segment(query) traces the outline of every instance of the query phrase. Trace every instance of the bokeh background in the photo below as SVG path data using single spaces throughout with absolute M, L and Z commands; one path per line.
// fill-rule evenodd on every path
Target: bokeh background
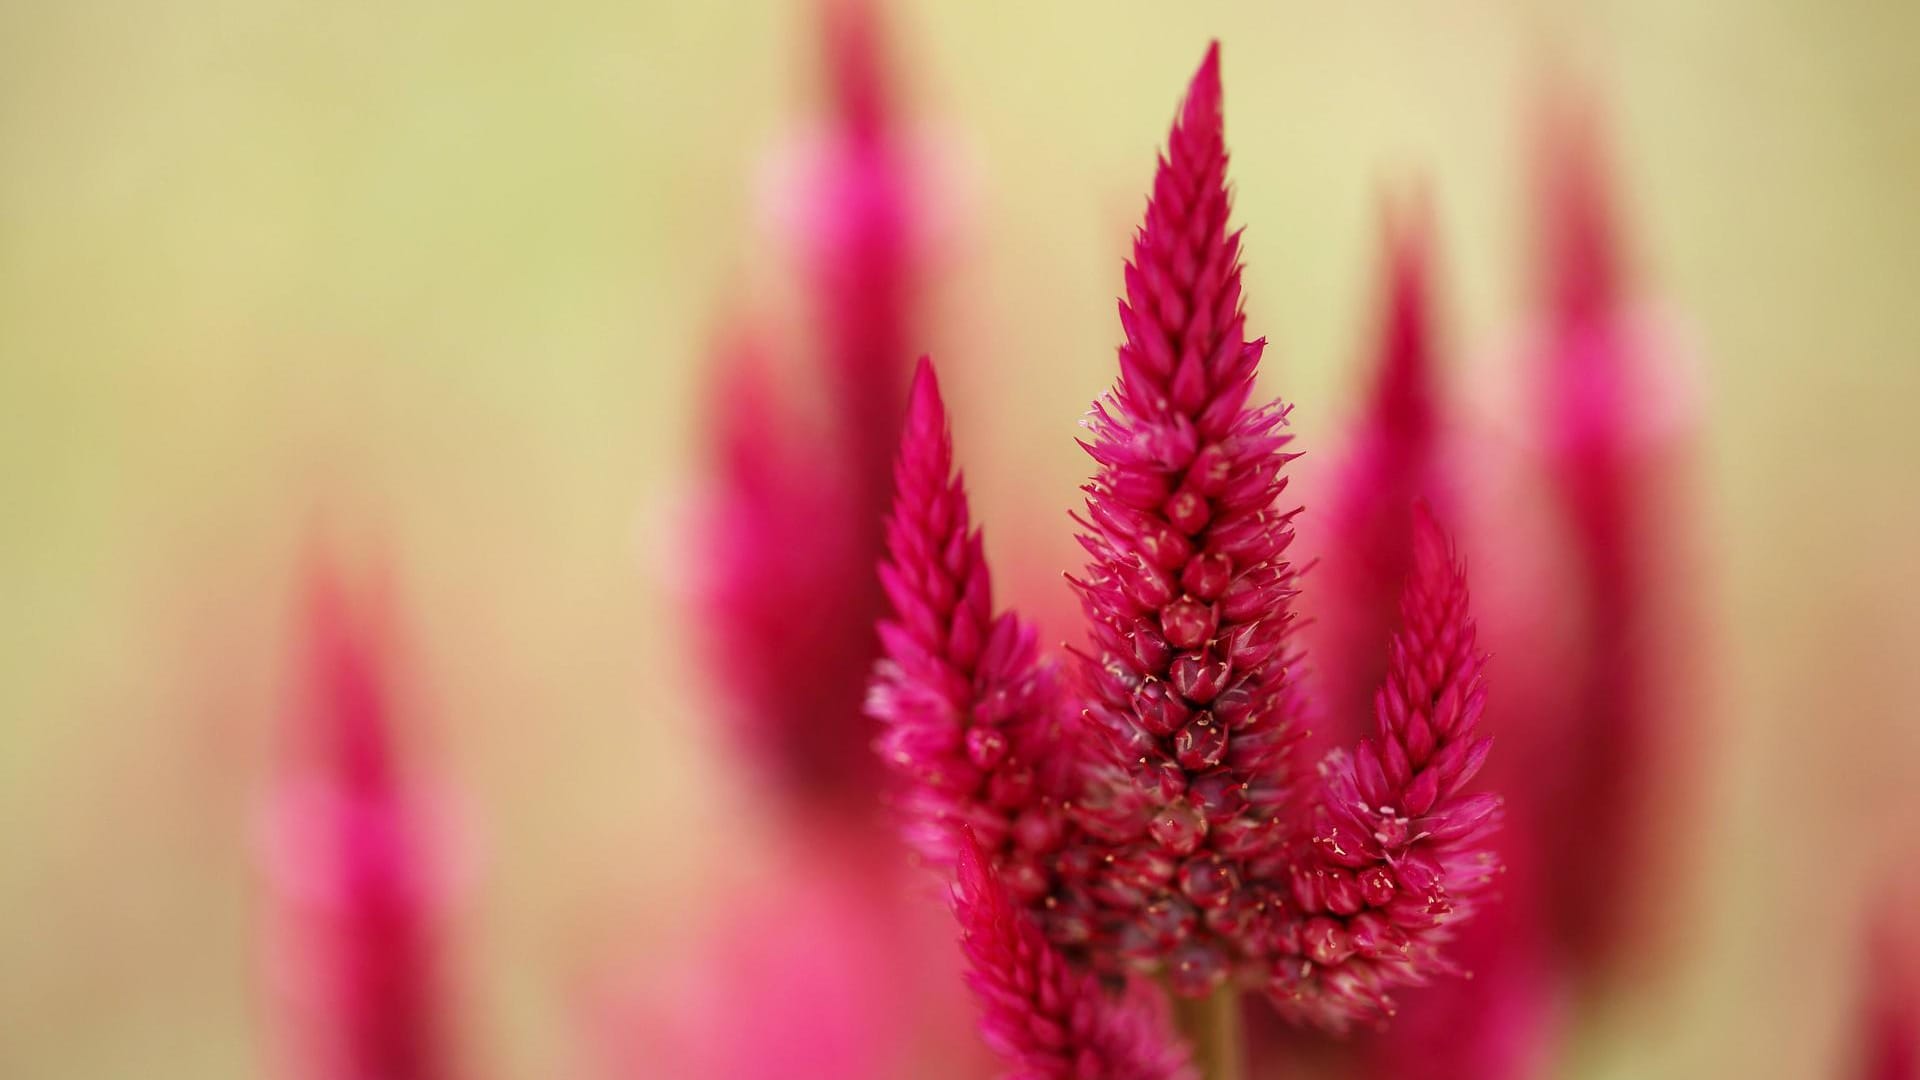
M 457 922 L 459 991 L 468 1040 L 492 1077 L 552 1076 L 576 1068 L 580 980 L 610 936 L 665 939 L 777 843 L 750 812 L 755 788 L 704 729 L 713 706 L 683 607 L 683 510 L 699 490 L 698 393 L 715 334 L 794 291 L 760 209 L 767 151 L 817 115 L 815 50 L 804 3 L 300 4 L 269 0 L 133 3 L 0 3 L 0 1076 L 249 1077 L 266 1069 L 253 820 L 287 693 L 295 572 L 315 533 L 394 565 L 432 766 L 470 805 L 480 881 Z M 919 131 L 940 146 L 954 195 L 933 286 L 931 348 L 946 360 L 960 440 L 993 548 L 1066 568 L 1076 557 L 1063 516 L 1085 467 L 1069 436 L 1111 365 L 1119 258 L 1179 89 L 1210 36 L 1222 39 L 1240 220 L 1248 225 L 1250 325 L 1274 339 L 1266 386 L 1293 399 L 1304 447 L 1323 443 L 1353 407 L 1372 300 L 1382 187 L 1424 175 L 1434 195 L 1455 386 L 1495 362 L 1526 306 L 1529 105 L 1555 77 L 1582 80 L 1603 103 L 1639 290 L 1685 326 L 1706 371 L 1698 515 L 1708 539 L 1716 745 L 1705 773 L 1699 903 L 1676 906 L 1673 968 L 1584 1037 L 1583 1076 L 1828 1076 L 1853 1024 L 1861 896 L 1897 860 L 1919 858 L 1920 542 L 1920 303 L 1920 7 L 1896 2 L 1369 3 L 902 3 L 893 17 Z M 1015 583 L 1016 600 L 1058 604 L 1062 587 L 1041 573 Z

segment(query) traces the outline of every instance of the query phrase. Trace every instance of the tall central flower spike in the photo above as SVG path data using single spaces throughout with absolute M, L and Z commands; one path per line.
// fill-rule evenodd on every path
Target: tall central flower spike
M 966 978 L 983 1007 L 983 1032 L 988 1043 L 1013 1066 L 1009 1080 L 1192 1080 L 1194 1074 L 1183 1046 L 1168 1029 L 1163 1003 L 1139 993 L 1121 997 L 1109 996 L 1094 975 L 1073 970 L 1018 903 L 969 835 L 962 838 L 951 895 L 969 968 Z
M 1322 766 L 1322 787 L 1307 840 L 1297 849 L 1290 871 L 1290 911 L 1276 943 L 1277 959 L 1268 995 L 1283 1013 L 1339 1030 L 1350 1021 L 1385 1018 L 1396 1010 L 1390 992 L 1456 970 L 1441 951 L 1499 869 L 1484 840 L 1498 823 L 1502 805 L 1496 795 L 1463 791 L 1485 761 L 1492 740 L 1477 729 L 1485 706 L 1484 664 L 1469 611 L 1465 574 L 1442 531 L 1422 503 L 1414 515 L 1414 563 L 1403 593 L 1401 627 L 1390 642 L 1387 677 L 1376 698 L 1377 738 L 1363 741 L 1352 754 L 1336 753 Z
M 1290 753 L 1298 738 L 1290 645 L 1295 574 L 1286 559 L 1293 513 L 1274 507 L 1285 486 L 1286 405 L 1247 405 L 1264 340 L 1246 340 L 1240 290 L 1239 232 L 1230 230 L 1217 45 L 1195 76 L 1158 168 L 1146 216 L 1125 271 L 1119 382 L 1092 408 L 1086 450 L 1101 465 L 1087 492 L 1081 542 L 1092 558 L 1077 586 L 1090 627 L 1091 649 L 1083 657 L 1087 721 L 1102 734 L 1112 764 L 1127 771 L 1147 808 L 1143 834 L 1135 815 L 1082 807 L 1085 827 L 1116 846 L 1093 893 L 1117 937 L 1112 946 L 1135 963 L 1164 964 L 1178 993 L 1198 997 L 1219 985 L 1248 950 L 1249 933 L 1272 905 L 1264 886 L 1284 860 Z

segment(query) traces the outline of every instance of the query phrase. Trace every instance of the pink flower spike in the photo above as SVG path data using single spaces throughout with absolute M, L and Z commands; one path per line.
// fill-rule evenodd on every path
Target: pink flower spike
M 1346 746 L 1365 733 L 1371 695 L 1386 673 L 1380 646 L 1397 624 L 1401 586 L 1412 564 L 1412 505 L 1423 498 L 1446 510 L 1453 501 L 1452 481 L 1443 464 L 1437 364 L 1430 296 L 1432 289 L 1431 220 L 1423 192 L 1406 210 L 1387 209 L 1384 286 L 1371 394 L 1321 503 L 1328 509 L 1310 520 L 1309 538 L 1319 556 L 1309 601 L 1313 622 L 1309 630 L 1319 698 L 1315 719 L 1317 742 L 1324 747 Z
M 1041 766 L 1061 767 L 1053 672 L 1038 661 L 1034 631 L 1010 612 L 995 613 L 981 535 L 971 524 L 963 481 L 953 469 L 951 440 L 934 370 L 923 358 L 915 374 L 895 472 L 897 492 L 880 574 L 893 614 L 879 626 L 885 652 L 872 680 L 867 711 L 884 725 L 876 749 L 903 781 L 901 799 L 909 839 L 920 854 L 938 867 L 951 865 L 964 827 L 969 827 L 1025 903 L 1049 893 L 1051 856 L 1066 840 L 1066 823 L 1054 799 L 1061 781 Z
M 403 784 L 393 749 L 394 728 L 384 650 L 364 612 L 355 612 L 331 571 L 314 573 L 309 589 L 300 727 L 310 765 L 281 784 L 270 807 L 267 860 L 283 923 L 272 952 L 286 1004 L 290 1074 L 308 1080 L 444 1080 L 455 1075 L 435 968 L 447 874 L 436 823 L 419 794 Z
M 869 727 L 860 712 L 862 686 L 873 655 L 872 623 L 880 603 L 871 568 L 878 537 L 869 538 L 842 454 L 804 426 L 793 402 L 779 392 L 763 343 L 743 334 L 721 350 L 709 427 L 716 477 L 704 508 L 702 578 L 696 589 L 713 668 L 725 674 L 729 718 L 739 745 L 795 805 L 864 814 L 880 772 L 864 749 Z
M 1095 976 L 1074 971 L 1015 900 L 969 833 L 961 841 L 952 891 L 953 910 L 962 930 L 961 943 L 968 965 L 966 979 L 983 1008 L 982 1031 L 987 1043 L 1010 1064 L 1008 1080 L 1194 1080 L 1186 1049 L 1168 1029 L 1164 1006 L 1145 986 L 1123 997 L 1108 996 Z
M 1402 598 L 1402 625 L 1389 645 L 1388 677 L 1376 696 L 1377 739 L 1363 740 L 1351 754 L 1336 752 L 1322 765 L 1322 791 L 1308 841 L 1299 847 L 1290 871 L 1292 908 L 1279 932 L 1269 996 L 1284 1014 L 1339 1031 L 1355 1020 L 1385 1018 L 1396 1010 L 1390 992 L 1457 970 L 1441 952 L 1499 868 L 1486 840 L 1502 814 L 1498 797 L 1464 790 L 1484 762 L 1491 740 L 1477 730 L 1484 707 L 1483 654 L 1478 653 L 1463 567 L 1424 503 L 1414 513 L 1413 567 Z
M 876 648 L 873 627 L 884 601 L 871 569 L 883 550 L 880 525 L 888 500 L 888 463 L 897 438 L 899 397 L 912 356 L 923 227 L 922 175 L 897 132 L 898 96 L 889 76 L 883 29 L 870 0 L 822 0 L 816 7 L 828 115 L 823 130 L 794 149 L 769 176 L 770 201 L 797 243 L 795 278 L 806 283 L 807 330 L 793 353 L 794 393 L 781 388 L 770 353 L 760 342 L 729 343 L 718 358 L 711 429 L 716 473 L 698 540 L 712 574 L 696 600 L 712 646 L 709 666 L 730 697 L 740 743 L 765 769 L 794 806 L 864 823 L 880 769 L 865 748 L 869 728 L 859 704 Z
M 1100 468 L 1089 484 L 1080 540 L 1092 556 L 1078 588 L 1093 637 L 1081 668 L 1088 698 L 1084 716 L 1115 769 L 1130 774 L 1137 797 L 1114 807 L 1078 806 L 1085 827 L 1116 844 L 1105 878 L 1092 891 L 1104 906 L 1105 948 L 1141 965 L 1165 965 L 1178 993 L 1199 998 L 1218 986 L 1243 958 L 1244 931 L 1271 903 L 1260 882 L 1284 850 L 1289 761 L 1296 736 L 1291 636 L 1294 573 L 1286 558 L 1293 514 L 1274 507 L 1285 486 L 1285 405 L 1247 405 L 1264 341 L 1245 339 L 1240 287 L 1240 233 L 1230 230 L 1218 45 L 1209 49 L 1175 123 L 1125 275 L 1119 381 L 1091 410 L 1086 448 Z
M 1700 784 L 1693 748 L 1706 710 L 1695 698 L 1708 647 L 1695 610 L 1702 578 L 1690 531 L 1692 499 L 1684 484 L 1698 412 L 1688 357 L 1628 306 L 1626 278 L 1595 106 L 1562 103 L 1549 120 L 1539 183 L 1542 294 L 1549 321 L 1538 351 L 1542 453 L 1558 511 L 1569 526 L 1574 588 L 1556 591 L 1552 604 L 1578 613 L 1576 651 L 1557 663 L 1554 679 L 1568 687 L 1569 701 L 1552 712 L 1556 730 L 1527 736 L 1544 766 L 1539 772 L 1542 804 L 1528 810 L 1583 837 L 1578 850 L 1548 850 L 1557 931 L 1581 975 L 1615 974 L 1660 953 L 1660 930 L 1679 890 L 1676 852 L 1688 846 L 1686 804 Z

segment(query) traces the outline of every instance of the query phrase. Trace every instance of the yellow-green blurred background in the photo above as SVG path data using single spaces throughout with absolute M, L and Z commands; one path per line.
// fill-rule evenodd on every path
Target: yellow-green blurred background
M 813 40 L 802 3 L 13 2 L 0 4 L 0 1077 L 240 1077 L 265 1073 L 251 825 L 287 683 L 292 571 L 316 530 L 397 565 L 437 773 L 466 791 L 482 846 L 482 884 L 461 923 L 463 1010 L 489 1077 L 556 1077 L 575 1069 L 575 984 L 609 933 L 663 934 L 754 860 L 765 830 L 736 807 L 753 793 L 699 733 L 713 711 L 675 588 L 680 512 L 698 488 L 698 394 L 707 342 L 731 322 L 790 300 L 754 190 L 767 152 L 815 116 Z M 1528 103 L 1553 71 L 1578 73 L 1604 100 L 1641 291 L 1684 320 L 1708 366 L 1700 514 L 1712 553 L 1719 771 L 1709 782 L 1700 896 L 1676 937 L 1675 976 L 1627 1004 L 1582 1053 L 1596 1077 L 1827 1076 L 1848 1032 L 1861 885 L 1919 849 L 1919 498 L 1920 8 L 1908 2 L 1258 3 L 905 3 L 894 18 L 922 134 L 942 145 L 959 201 L 937 275 L 931 340 L 951 373 L 960 441 L 994 547 L 1069 566 L 1075 419 L 1109 376 L 1122 248 L 1179 91 L 1210 35 L 1222 39 L 1239 214 L 1248 231 L 1250 325 L 1274 339 L 1267 385 L 1293 399 L 1306 448 L 1328 441 L 1352 403 L 1371 299 L 1382 186 L 1426 174 L 1436 198 L 1456 383 L 1468 384 L 1517 327 L 1526 301 Z

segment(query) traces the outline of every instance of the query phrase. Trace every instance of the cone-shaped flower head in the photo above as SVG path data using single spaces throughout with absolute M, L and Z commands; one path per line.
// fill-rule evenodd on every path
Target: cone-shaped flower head
M 1109 995 L 1096 976 L 1074 970 L 1009 891 L 969 836 L 960 845 L 952 890 L 953 909 L 962 931 L 961 943 L 968 967 L 966 979 L 982 1006 L 982 1032 L 987 1042 L 1009 1065 L 1008 1080 L 1192 1080 L 1186 1048 L 1170 1033 L 1161 1003 L 1143 994 Z
M 1246 340 L 1240 293 L 1239 233 L 1230 229 L 1217 45 L 1207 53 L 1173 129 L 1125 275 L 1119 381 L 1091 412 L 1087 450 L 1101 466 L 1087 490 L 1081 542 L 1093 556 L 1078 587 L 1093 637 L 1084 666 L 1088 722 L 1103 735 L 1113 763 L 1127 771 L 1145 802 L 1146 817 L 1083 805 L 1085 826 L 1118 846 L 1097 895 L 1114 918 L 1115 948 L 1138 963 L 1165 962 L 1182 994 L 1203 995 L 1224 978 L 1238 957 L 1235 942 L 1267 904 L 1259 882 L 1283 845 L 1288 753 L 1295 740 L 1288 645 L 1295 577 L 1285 557 L 1293 516 L 1274 507 L 1283 487 L 1285 407 L 1247 405 L 1263 342 Z
M 1325 499 L 1326 511 L 1313 521 L 1318 557 L 1311 599 L 1313 625 L 1310 634 L 1318 694 L 1315 724 L 1321 745 L 1343 746 L 1365 733 L 1370 697 L 1385 674 L 1380 646 L 1397 623 L 1400 588 L 1412 564 L 1412 508 L 1423 497 L 1444 509 L 1452 492 L 1442 469 L 1435 347 L 1431 310 L 1431 229 L 1424 202 L 1415 202 L 1412 210 L 1387 213 L 1383 297 L 1371 391 Z
M 343 588 L 330 572 L 320 569 L 309 584 L 299 735 L 311 765 L 283 784 L 270 807 L 269 861 L 285 927 L 274 944 L 279 977 L 289 1004 L 289 1063 L 297 1076 L 318 1080 L 441 1080 L 453 1076 L 435 974 L 441 868 L 427 848 L 430 828 L 418 799 L 403 786 L 395 759 L 387 673 L 371 625 L 350 606 Z
M 1268 994 L 1284 1013 L 1337 1029 L 1353 1020 L 1384 1017 L 1394 1011 L 1391 991 L 1455 969 L 1440 951 L 1493 877 L 1497 865 L 1485 841 L 1501 812 L 1497 796 L 1465 790 L 1485 759 L 1491 740 L 1477 729 L 1484 707 L 1483 656 L 1477 649 L 1464 572 L 1444 534 L 1423 506 L 1415 515 L 1413 566 L 1404 590 L 1401 627 L 1389 645 L 1388 675 L 1376 698 L 1377 735 L 1349 753 L 1334 753 L 1322 767 L 1322 789 L 1308 840 L 1297 849 L 1290 873 L 1290 909 L 1275 946 L 1277 958 Z
M 1045 767 L 1061 765 L 1053 673 L 1038 661 L 1034 631 L 1009 612 L 995 613 L 980 531 L 971 525 L 964 485 L 953 466 L 947 418 L 933 367 L 923 358 L 914 378 L 895 474 L 897 494 L 887 526 L 887 555 L 879 571 L 894 614 L 879 625 L 885 653 L 872 682 L 868 711 L 884 725 L 879 744 L 881 758 L 900 774 L 909 840 L 935 866 L 951 865 L 963 828 L 970 828 L 1022 902 L 1033 903 L 1049 892 L 1048 858 L 1065 840 L 1066 823 L 1055 799 L 1060 781 Z

